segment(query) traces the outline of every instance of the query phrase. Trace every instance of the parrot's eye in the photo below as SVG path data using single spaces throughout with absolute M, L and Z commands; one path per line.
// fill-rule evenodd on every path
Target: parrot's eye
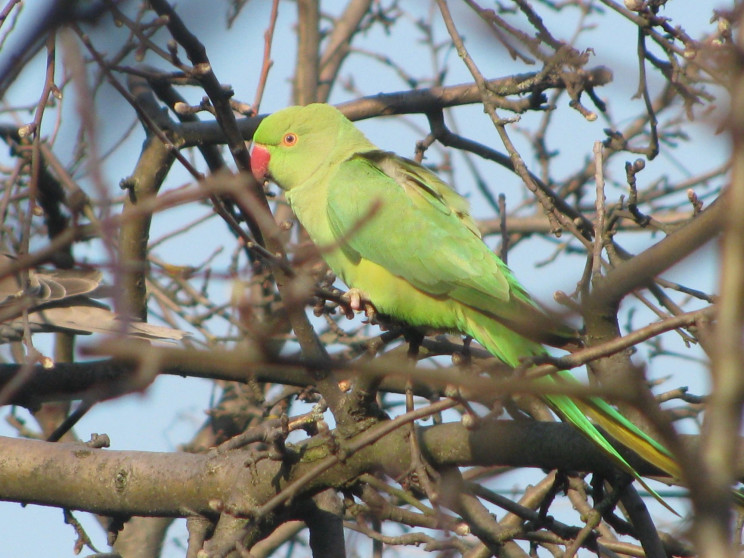
M 282 141 L 282 145 L 290 147 L 296 144 L 298 139 L 296 134 L 292 133 L 286 133 Z

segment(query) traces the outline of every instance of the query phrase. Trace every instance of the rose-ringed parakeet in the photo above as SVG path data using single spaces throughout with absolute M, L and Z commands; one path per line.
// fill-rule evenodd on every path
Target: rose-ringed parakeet
M 327 104 L 315 104 L 285 108 L 265 118 L 254 133 L 251 166 L 258 181 L 270 179 L 283 189 L 291 207 L 334 273 L 351 288 L 358 289 L 372 302 L 377 311 L 408 324 L 460 332 L 470 336 L 505 363 L 515 367 L 521 358 L 544 353 L 543 345 L 527 337 L 545 317 L 507 267 L 482 240 L 464 199 L 424 166 L 376 147 L 338 110 Z M 681 473 L 669 452 L 602 399 L 575 400 L 565 395 L 544 395 L 545 401 L 562 419 L 574 425 L 622 469 L 649 487 L 595 426 L 588 416 L 611 436 L 675 478 Z M 541 378 L 542 382 L 577 382 L 567 371 L 558 376 Z

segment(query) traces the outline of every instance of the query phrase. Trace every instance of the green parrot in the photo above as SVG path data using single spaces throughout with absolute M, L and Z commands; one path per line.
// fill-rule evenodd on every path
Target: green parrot
M 410 325 L 459 332 L 474 338 L 492 354 L 514 368 L 521 358 L 545 353 L 544 347 L 534 339 L 537 324 L 544 324 L 548 317 L 539 309 L 502 260 L 489 249 L 469 213 L 469 203 L 424 166 L 376 147 L 337 109 L 324 103 L 286 108 L 266 117 L 256 129 L 251 154 L 252 172 L 260 182 L 270 179 L 283 189 L 290 206 L 334 273 L 351 288 L 351 306 L 358 310 L 361 293 L 379 312 Z M 601 449 L 620 469 L 630 474 L 669 508 L 595 426 L 592 420 L 617 440 L 677 480 L 681 473 L 670 452 L 602 399 L 575 400 L 565 395 L 544 395 L 544 400 L 562 420 L 569 422 Z M 537 382 L 578 382 L 566 371 Z M 556 344 L 565 333 L 538 337 L 538 341 Z

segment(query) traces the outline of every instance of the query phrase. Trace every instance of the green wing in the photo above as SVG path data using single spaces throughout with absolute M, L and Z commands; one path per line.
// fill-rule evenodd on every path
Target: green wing
M 468 203 L 432 173 L 415 163 L 383 151 L 368 151 L 356 155 L 339 165 L 339 169 L 331 179 L 328 195 L 328 218 L 336 238 L 343 239 L 344 249 L 350 259 L 367 259 L 381 266 L 423 292 L 435 296 L 444 296 L 488 314 L 511 326 L 534 319 L 544 320 L 545 316 L 531 302 L 528 295 L 516 281 L 507 267 L 481 240 L 477 227 L 467 211 Z

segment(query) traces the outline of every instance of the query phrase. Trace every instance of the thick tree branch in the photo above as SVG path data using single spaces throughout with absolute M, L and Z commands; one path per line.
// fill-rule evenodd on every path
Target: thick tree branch
M 253 453 L 248 450 L 201 454 L 144 452 L 95 449 L 80 443 L 52 443 L 0 437 L 0 453 L 7 457 L 0 462 L 0 474 L 6 481 L 0 487 L 0 499 L 85 510 L 99 514 L 180 517 L 196 514 L 212 516 L 224 509 L 247 513 L 276 496 L 277 492 L 313 469 L 321 458 L 333 455 L 329 446 L 319 440 L 297 445 L 300 461 L 286 469 L 282 462 L 265 457 L 245 466 Z M 467 429 L 457 422 L 420 429 L 422 449 L 430 463 L 436 467 L 502 465 L 516 467 L 557 468 L 613 475 L 613 467 L 596 447 L 568 425 L 562 423 L 486 421 L 477 429 Z M 399 428 L 369 445 L 360 447 L 320 475 L 302 486 L 301 495 L 310 495 L 330 487 L 341 488 L 364 472 L 382 469 L 390 477 L 397 477 L 409 468 L 410 450 L 406 428 Z M 637 457 L 621 450 L 642 475 L 651 475 L 660 473 Z M 744 448 L 743 444 L 738 455 L 738 470 L 744 473 Z M 692 451 L 697 443 L 696 436 L 683 436 Z
M 477 86 L 473 82 L 452 86 L 444 86 L 380 94 L 364 97 L 339 105 L 338 107 L 350 120 L 357 121 L 384 115 L 415 114 L 434 112 L 449 107 L 479 103 L 481 99 Z M 522 95 L 565 86 L 565 82 L 557 76 L 542 76 L 540 81 L 536 81 L 537 73 L 527 73 L 487 81 L 488 88 L 503 96 Z M 191 147 L 202 144 L 226 143 L 225 136 L 216 122 L 184 123 L 178 130 L 185 147 Z M 598 67 L 586 72 L 587 83 L 595 87 L 607 84 L 612 81 L 612 73 L 606 67 Z M 251 139 L 262 117 L 238 119 L 237 124 L 244 140 Z
M 602 305 L 605 301 L 616 304 L 623 297 L 635 289 L 643 287 L 656 276 L 682 260 L 717 236 L 722 230 L 725 204 L 717 200 L 687 224 L 681 227 L 650 248 L 614 268 L 598 281 L 589 301 L 590 305 Z

